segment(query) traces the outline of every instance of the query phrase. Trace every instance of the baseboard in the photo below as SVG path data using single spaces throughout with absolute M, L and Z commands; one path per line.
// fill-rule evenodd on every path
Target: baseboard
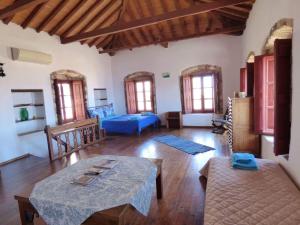
M 1 163 L 0 162 L 0 166 L 2 166 L 12 163 L 21 159 L 23 159 L 28 157 L 31 155 L 28 153 L 23 155 L 22 155 L 18 157 L 5 161 Z

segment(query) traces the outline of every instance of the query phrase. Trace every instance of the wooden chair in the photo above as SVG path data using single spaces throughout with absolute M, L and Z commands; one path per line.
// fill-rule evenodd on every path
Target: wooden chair
M 72 153 L 80 150 L 85 149 L 89 146 L 97 144 L 104 139 L 105 135 L 104 129 L 100 129 L 99 124 L 99 118 L 88 119 L 74 122 L 54 127 L 46 126 L 45 131 L 47 138 L 48 148 L 50 161 L 57 160 L 55 159 L 60 159 Z M 57 154 L 55 154 L 56 151 L 53 144 L 56 144 L 57 150 Z

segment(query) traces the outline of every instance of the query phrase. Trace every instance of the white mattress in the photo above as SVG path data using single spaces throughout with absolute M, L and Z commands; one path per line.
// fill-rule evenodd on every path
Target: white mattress
M 231 168 L 230 162 L 230 158 L 212 158 L 201 172 L 208 176 L 208 180 L 206 194 L 204 224 L 207 225 L 300 225 L 300 192 L 283 170 L 277 163 L 267 160 L 258 160 L 259 171 L 250 171 L 236 170 Z

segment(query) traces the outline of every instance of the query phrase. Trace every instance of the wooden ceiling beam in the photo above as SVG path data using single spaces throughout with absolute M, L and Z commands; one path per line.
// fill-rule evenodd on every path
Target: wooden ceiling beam
M 52 20 L 52 19 L 56 17 L 59 12 L 67 5 L 68 1 L 64 0 L 65 1 L 61 1 L 50 13 L 41 23 L 37 28 L 36 27 L 37 32 L 41 32 Z
M 196 5 L 190 8 L 181 9 L 155 16 L 145 18 L 127 23 L 118 24 L 114 26 L 109 27 L 80 34 L 65 38 L 61 37 L 61 43 L 65 44 L 76 41 L 83 40 L 99 36 L 107 35 L 137 28 L 150 25 L 155 24 L 177 18 L 194 15 L 207 12 L 214 10 L 223 8 L 228 6 L 235 5 L 249 1 L 250 0 L 218 0 L 220 1 L 209 3 Z
M 113 7 L 116 2 L 115 1 L 111 1 L 103 7 L 100 11 L 96 13 L 92 19 L 82 28 L 77 32 L 80 33 L 84 32 L 88 30 L 98 22 L 100 17 L 104 14 L 112 7 Z M 98 29 L 103 25 L 101 24 L 105 23 L 107 19 L 108 20 L 110 16 L 114 14 L 116 11 L 120 9 L 120 5 L 119 5 L 108 15 L 106 15 L 106 16 L 102 22 L 98 25 L 96 29 Z M 87 40 L 83 40 L 81 43 L 81 44 L 85 44 Z
M 42 9 L 45 4 L 46 3 L 42 3 L 42 4 L 36 6 L 33 10 L 22 23 L 21 25 L 23 29 L 27 28 L 28 26 L 35 17 Z
M 234 15 L 230 14 L 225 11 L 216 10 L 215 12 L 224 17 L 232 20 L 241 22 L 245 22 L 247 20 L 244 18 L 238 17 Z
M 227 34 L 229 33 L 241 31 L 245 29 L 245 28 L 244 24 L 243 26 L 237 26 L 220 29 L 215 30 L 207 32 L 204 32 L 193 34 L 180 37 L 172 38 L 151 42 L 149 42 L 145 44 L 140 44 L 128 46 L 124 46 L 119 48 L 103 50 L 104 51 L 99 51 L 100 54 L 106 53 L 120 51 L 118 50 L 130 49 L 145 46 L 155 44 L 160 44 L 160 43 L 176 41 L 193 38 L 197 38 L 197 37 L 213 35 L 220 34 Z
M 179 21 L 181 28 L 181 30 L 183 34 L 187 34 L 188 32 L 185 19 L 183 18 L 185 17 L 181 17 L 180 19 L 179 17 Z M 176 10 L 180 10 L 181 8 L 179 1 L 175 1 L 175 6 Z
M 8 17 L 4 19 L 3 18 L 3 23 L 7 25 L 8 24 L 13 20 L 14 16 L 15 15 L 13 15 Z
M 129 21 L 123 21 L 121 22 L 127 23 L 132 21 L 136 21 L 137 19 L 133 12 L 132 6 L 129 1 L 127 7 L 127 15 L 129 19 Z M 147 40 L 147 35 L 144 31 L 143 29 L 137 29 L 134 31 L 132 32 L 137 32 L 137 35 L 138 33 L 137 39 L 139 35 L 141 37 L 139 41 L 139 43 L 147 42 L 148 38 Z M 141 7 L 139 11 L 138 9 L 138 15 L 141 19 L 141 14 L 140 14 L 142 10 Z
M 95 3 L 94 3 L 84 12 L 82 12 L 82 15 L 67 28 L 61 36 L 64 37 L 68 36 L 71 32 L 72 32 L 80 25 L 82 21 L 86 20 L 89 16 L 89 15 L 93 13 L 94 10 L 96 10 L 98 5 L 99 5 L 99 1 L 95 1 Z
M 81 8 L 82 7 L 88 2 L 86 1 L 79 1 L 67 15 L 60 21 L 59 22 L 55 27 L 50 30 L 49 34 L 51 35 L 55 34 L 58 30 L 64 26 L 66 22 L 68 22 Z
M 112 1 L 107 5 L 97 14 L 95 16 L 88 24 L 79 31 L 79 33 L 83 32 L 89 29 L 89 28 L 97 23 L 99 19 L 99 15 L 102 15 L 106 13 L 108 9 L 109 9 L 114 6 L 115 1 Z M 118 11 L 120 10 L 121 4 L 118 4 L 110 13 L 106 15 L 106 16 L 101 23 L 97 25 L 96 29 L 100 29 L 110 18 L 113 15 Z M 83 44 L 87 43 L 88 39 L 81 41 L 81 44 Z
M 171 32 L 172 37 L 176 37 L 177 36 L 175 31 L 174 28 L 174 23 L 173 25 L 172 21 L 168 20 L 170 21 L 167 21 L 168 27 Z M 159 0 L 159 3 L 161 3 L 164 13 L 168 12 L 168 9 L 166 4 L 164 0 Z
M 240 18 L 246 20 L 248 18 L 249 14 L 238 12 L 234 11 L 236 10 L 228 9 L 219 9 L 218 11 L 223 13 L 226 14 L 233 16 L 237 18 Z
M 48 1 L 49 0 L 21 0 L 17 1 L 3 9 L 0 10 L 0 20 L 1 20 L 14 15 L 19 12 L 29 8 L 33 7 L 42 3 L 44 3 Z
M 146 16 L 144 12 L 142 7 L 141 2 L 142 1 L 138 0 L 136 2 L 135 0 L 137 11 L 137 12 L 139 15 L 139 19 L 141 18 L 145 18 Z M 155 39 L 155 35 L 152 27 L 149 27 L 149 29 L 145 29 L 147 33 L 146 37 L 148 41 L 151 40 L 149 41 L 154 41 Z M 143 28 L 140 29 L 143 30 Z M 147 2 L 149 2 L 148 0 Z M 151 12 L 150 13 L 151 15 Z

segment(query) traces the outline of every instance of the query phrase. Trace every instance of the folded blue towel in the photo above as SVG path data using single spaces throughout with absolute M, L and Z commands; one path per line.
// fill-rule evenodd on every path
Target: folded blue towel
M 253 154 L 245 153 L 233 153 L 232 156 L 234 161 L 240 163 L 248 163 L 255 159 L 254 155 Z
M 251 170 L 258 170 L 258 167 L 254 155 L 246 153 L 235 153 L 233 154 L 232 155 L 232 166 L 234 169 Z M 243 155 L 243 154 L 247 154 L 248 155 Z M 239 155 L 236 155 L 237 154 Z

